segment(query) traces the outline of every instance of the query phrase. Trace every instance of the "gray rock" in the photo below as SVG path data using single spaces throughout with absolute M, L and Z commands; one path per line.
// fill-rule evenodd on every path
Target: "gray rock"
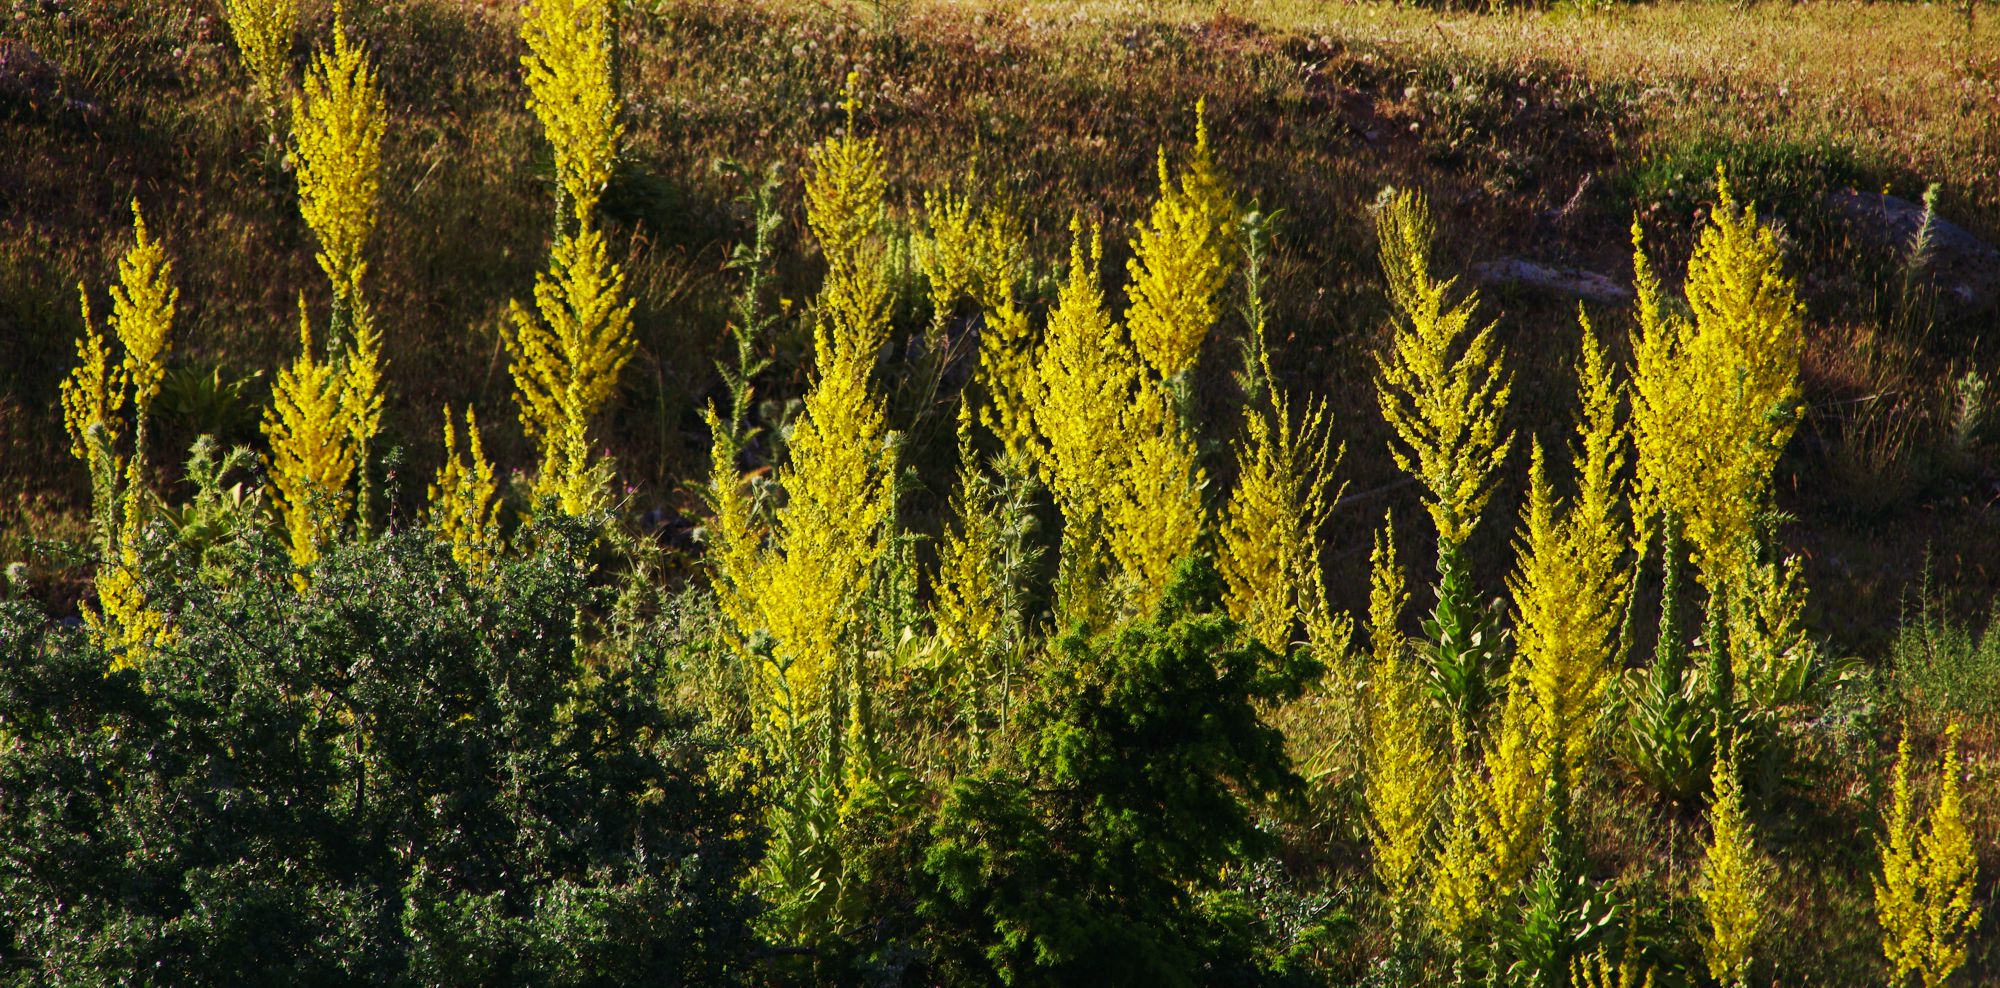
M 28 45 L 14 39 L 0 38 L 0 109 L 12 105 L 43 113 L 67 113 L 94 117 L 99 110 L 95 104 L 70 98 L 63 91 L 62 75 L 59 68 Z
M 1601 303 L 1618 303 L 1631 301 L 1634 296 L 1630 288 L 1602 274 L 1574 268 L 1549 266 L 1519 258 L 1504 258 L 1499 260 L 1477 263 L 1472 266 L 1473 275 L 1484 283 L 1492 285 L 1519 285 L 1569 298 Z
M 2000 250 L 1946 219 L 1933 216 L 1931 257 L 1925 268 L 1943 300 L 1974 313 L 1983 313 L 2000 306 Z M 1893 196 L 1843 189 L 1829 194 L 1828 207 L 1847 221 L 1858 240 L 1903 257 L 1923 221 L 1924 205 Z

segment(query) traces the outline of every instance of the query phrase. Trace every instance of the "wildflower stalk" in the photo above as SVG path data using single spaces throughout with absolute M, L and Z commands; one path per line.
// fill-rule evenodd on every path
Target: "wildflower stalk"
M 1875 884 L 1876 909 L 1883 936 L 1883 951 L 1892 968 L 1892 984 L 1908 985 L 1913 975 L 1922 988 L 1943 988 L 1966 959 L 1968 941 L 1982 914 L 1972 903 L 1977 882 L 1977 857 L 1965 818 L 1960 791 L 1959 728 L 1955 723 L 1947 730 L 1945 750 L 1939 769 L 1939 789 L 1927 830 L 1917 821 L 1909 778 L 1911 753 L 1907 730 L 1899 745 L 1889 817 L 1885 822 L 1889 840 L 1880 846 L 1881 873 Z

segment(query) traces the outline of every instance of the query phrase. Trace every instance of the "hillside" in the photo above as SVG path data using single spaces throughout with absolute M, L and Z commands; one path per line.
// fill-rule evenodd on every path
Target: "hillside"
M 1494 984 L 1611 988 L 1618 957 L 1677 985 L 1874 984 L 1921 969 L 1969 986 L 2000 975 L 2000 9 L 1991 4 L 1575 2 L 1497 14 L 1314 0 L 399 0 L 302 3 L 254 85 L 244 18 L 290 0 L 0 0 L 0 966 L 0 984 L 75 984 L 130 968 L 189 983 L 299 983 Z

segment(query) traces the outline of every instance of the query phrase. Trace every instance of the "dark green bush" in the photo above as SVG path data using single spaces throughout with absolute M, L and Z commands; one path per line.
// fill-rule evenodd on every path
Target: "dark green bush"
M 333 550 L 300 593 L 278 548 L 249 536 L 228 581 L 208 582 L 180 552 L 148 576 L 149 599 L 173 620 L 177 639 L 135 671 L 114 672 L 82 629 L 56 623 L 23 602 L 0 603 L 0 982 L 11 984 L 724 984 L 743 977 L 753 942 L 742 878 L 761 850 L 745 791 L 712 781 L 709 752 L 684 717 L 660 706 L 654 673 L 619 656 L 580 653 L 577 615 L 600 603 L 587 580 L 581 532 L 540 532 L 540 549 L 476 582 L 422 532 Z
M 1252 812 L 1261 800 L 1299 795 L 1303 784 L 1289 764 L 1281 734 L 1262 720 L 1259 706 L 1296 695 L 1317 670 L 1302 653 L 1283 658 L 1244 638 L 1239 627 L 1219 612 L 1219 578 L 1206 562 L 1185 563 L 1154 618 L 1092 640 L 1075 633 L 1064 639 L 1022 713 L 1014 757 L 954 782 L 931 828 L 919 904 L 938 978 L 954 984 L 1208 985 L 1265 981 L 1250 920 L 1219 894 L 1225 864 L 1257 858 L 1271 849 Z

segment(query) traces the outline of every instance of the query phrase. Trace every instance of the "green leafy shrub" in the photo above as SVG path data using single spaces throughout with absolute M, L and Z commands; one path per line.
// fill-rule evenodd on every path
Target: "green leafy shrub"
M 1902 626 L 1889 652 L 1895 691 L 1910 709 L 1940 716 L 1979 719 L 2000 716 L 2000 606 L 1994 607 L 1983 630 L 1975 631 L 1971 625 L 1951 618 L 1936 595 L 1926 587 L 1919 597 L 1918 609 Z
M 1301 793 L 1302 782 L 1288 764 L 1282 735 L 1261 719 L 1260 705 L 1296 696 L 1318 667 L 1302 650 L 1282 659 L 1251 640 L 1221 611 L 1221 581 L 1206 560 L 1184 561 L 1152 619 L 1091 640 L 1075 632 L 1062 640 L 1021 716 L 1013 757 L 953 782 L 931 827 L 918 901 L 937 975 L 942 982 L 1174 986 L 1258 980 L 1252 938 L 1217 896 L 1224 864 L 1266 851 L 1271 837 L 1255 825 L 1252 802 Z
M 187 552 L 161 552 L 142 578 L 148 595 L 179 632 L 139 670 L 107 671 L 113 656 L 22 602 L 0 603 L 0 885 L 0 980 L 10 984 L 538 984 L 726 984 L 745 976 L 753 908 L 741 881 L 760 843 L 745 790 L 716 783 L 687 719 L 659 705 L 654 674 L 621 656 L 580 653 L 579 614 L 600 603 L 587 581 L 584 533 L 566 528 L 531 531 L 539 550 L 505 560 L 476 582 L 425 532 L 396 533 L 365 546 L 337 546 L 315 565 L 307 592 L 295 591 L 281 545 L 246 528 L 227 585 L 201 580 Z

